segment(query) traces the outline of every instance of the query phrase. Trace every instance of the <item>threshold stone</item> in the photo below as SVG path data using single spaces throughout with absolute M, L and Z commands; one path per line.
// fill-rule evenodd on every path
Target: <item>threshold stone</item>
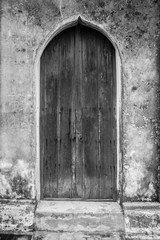
M 77 232 L 89 234 L 97 234 L 106 236 L 110 236 L 115 234 L 123 235 L 124 231 L 124 224 L 123 213 L 121 208 L 119 204 L 115 202 L 94 202 L 72 201 L 40 201 L 38 204 L 35 215 L 35 225 L 36 231 L 64 232 L 71 233 L 77 233 Z

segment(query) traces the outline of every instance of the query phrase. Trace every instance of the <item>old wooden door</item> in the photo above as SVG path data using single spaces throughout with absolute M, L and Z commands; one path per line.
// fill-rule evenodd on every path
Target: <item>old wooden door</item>
M 47 46 L 41 58 L 40 87 L 40 146 L 41 168 L 41 198 L 102 199 L 115 199 L 116 184 L 116 96 L 115 65 L 115 51 L 113 46 L 109 40 L 99 32 L 79 24 L 66 30 L 56 36 Z

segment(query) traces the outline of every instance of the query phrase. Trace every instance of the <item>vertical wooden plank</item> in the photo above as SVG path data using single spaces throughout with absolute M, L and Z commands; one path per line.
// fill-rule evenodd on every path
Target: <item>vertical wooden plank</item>
M 61 58 L 60 54 L 61 48 L 61 33 L 59 36 L 59 41 L 58 58 L 57 60 L 58 64 L 58 82 L 57 86 L 58 84 L 57 91 L 57 192 L 56 196 L 58 197 L 59 189 L 59 165 L 61 153 L 61 138 L 60 134 L 61 124 L 61 118 L 60 101 L 60 95 L 61 81 L 60 77 L 61 67 Z
M 56 196 L 57 188 L 57 138 L 56 134 L 57 130 L 57 115 L 56 111 L 57 101 L 57 90 L 58 70 L 58 66 L 56 60 L 58 56 L 58 43 L 57 38 L 53 42 L 48 45 L 46 50 L 45 50 L 41 59 L 41 68 L 43 69 L 42 65 L 44 65 L 45 71 L 43 79 L 41 77 L 41 87 L 42 85 L 41 94 L 41 104 L 43 108 L 41 111 L 41 115 L 43 111 L 43 119 L 41 122 L 41 135 L 43 139 L 42 141 L 43 157 L 43 197 L 51 197 Z
M 96 34 L 94 30 L 90 29 L 84 27 L 83 34 L 83 128 L 84 150 L 84 198 L 93 199 L 98 198 L 98 103 L 97 86 L 98 82 L 97 71 L 97 47 Z
M 113 199 L 116 200 L 117 196 L 117 188 L 116 184 L 117 180 L 117 123 L 117 115 L 116 117 L 117 111 L 117 97 L 116 99 L 117 94 L 116 77 L 116 55 L 115 50 L 112 46 L 111 54 L 112 70 L 113 81 L 112 84 L 112 99 L 113 105 L 112 122 L 112 131 L 113 147 L 112 166 L 113 170 L 112 179 L 112 185 Z
M 112 199 L 113 197 L 113 191 L 112 187 L 113 177 L 113 169 L 112 165 L 113 157 L 113 150 L 112 127 L 113 104 L 113 96 L 112 92 L 113 82 L 113 74 L 112 67 L 113 67 L 111 59 L 111 52 L 113 47 L 109 41 L 103 37 L 102 39 L 101 37 L 101 49 L 100 54 L 101 52 L 100 69 L 100 76 L 101 74 L 100 82 L 99 95 L 100 109 L 99 107 L 100 115 L 100 135 L 101 133 L 100 140 L 100 155 L 101 153 L 100 162 L 100 198 L 103 199 L 107 199 L 105 198 Z
M 106 43 L 106 41 L 103 37 L 101 40 L 101 51 L 100 51 L 102 55 L 101 57 L 101 61 L 100 65 L 101 67 L 100 90 L 99 94 L 100 110 L 99 108 L 101 118 L 100 119 L 100 135 L 101 133 L 100 142 L 100 150 L 101 154 L 100 163 L 100 198 L 111 198 L 111 171 L 110 167 L 111 151 L 112 140 L 111 133 L 111 83 L 112 79 L 109 79 L 108 74 L 108 70 L 110 72 L 108 58 L 109 60 L 109 52 L 110 50 Z
M 101 83 L 100 85 L 102 75 L 101 74 L 101 66 L 100 68 L 101 60 L 101 36 L 99 33 L 97 36 L 97 53 L 98 51 L 97 58 L 97 74 L 98 72 L 97 81 L 97 99 L 98 105 L 97 103 L 98 111 L 98 142 L 97 141 L 98 149 L 98 158 L 97 162 L 98 176 L 98 189 L 97 196 L 99 200 L 100 198 L 100 179 L 101 181 L 100 176 L 100 170 L 101 162 L 100 164 L 101 154 L 101 130 L 100 126 L 101 122 L 100 103 L 99 95 L 100 91 L 100 89 Z
M 58 165 L 59 165 L 58 172 L 58 197 L 63 198 L 70 198 L 72 193 L 71 187 L 71 183 L 72 177 L 71 179 L 72 163 L 72 152 L 71 137 L 70 133 L 71 129 L 71 117 L 72 107 L 71 103 L 72 99 L 72 80 L 74 68 L 74 51 L 73 47 L 74 39 L 73 35 L 74 31 L 73 28 L 71 28 L 61 34 L 60 51 L 60 68 L 59 72 L 60 94 L 60 117 L 61 115 L 60 122 L 60 153 Z
M 72 153 L 72 160 L 71 158 L 72 163 L 71 178 L 72 178 L 71 185 L 72 190 L 71 192 L 71 196 L 72 198 L 76 198 L 77 194 L 75 193 L 77 192 L 76 187 L 76 79 L 75 74 L 76 76 L 76 69 L 75 71 L 76 65 L 76 58 L 75 45 L 76 40 L 75 27 L 73 29 L 73 39 L 72 43 L 73 53 L 73 63 L 72 80 L 72 91 L 71 108 L 71 125 L 70 134 Z
M 74 197 L 80 198 L 83 197 L 83 171 L 82 173 L 83 167 L 82 145 L 83 146 L 82 140 L 83 142 L 82 135 L 82 60 L 81 55 L 82 57 L 81 51 L 82 53 L 81 40 L 81 29 L 82 29 L 81 25 L 77 25 L 75 28 L 75 90 L 76 94 L 75 99 L 75 104 L 76 109 L 75 114 L 76 138 L 76 146 L 75 152 L 76 150 L 75 175 L 76 188 L 75 190 Z
M 40 120 L 40 127 L 39 131 L 40 137 L 40 176 L 41 174 L 40 178 L 41 182 L 40 181 L 41 193 L 41 198 L 43 198 L 44 194 L 44 190 L 43 192 L 44 186 L 44 178 L 43 180 L 44 169 L 43 162 L 45 161 L 44 156 L 45 156 L 44 151 L 44 122 L 45 118 L 44 109 L 44 92 L 45 74 L 45 54 L 43 53 L 42 57 L 41 55 L 40 68 Z

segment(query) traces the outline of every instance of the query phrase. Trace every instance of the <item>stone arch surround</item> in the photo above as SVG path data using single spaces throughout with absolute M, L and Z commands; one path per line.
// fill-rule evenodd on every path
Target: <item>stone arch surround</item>
M 39 109 L 40 99 L 39 100 L 40 93 L 40 88 L 39 84 L 40 80 L 40 58 L 44 50 L 50 41 L 57 35 L 64 30 L 80 23 L 85 26 L 92 28 L 101 33 L 107 38 L 108 38 L 114 47 L 115 48 L 116 58 L 116 74 L 117 90 L 116 88 L 117 94 L 117 148 L 117 185 L 116 183 L 118 194 L 118 199 L 119 201 L 123 194 L 122 191 L 123 187 L 119 184 L 123 182 L 122 181 L 120 173 L 120 168 L 122 168 L 122 163 L 120 162 L 121 158 L 121 149 L 120 134 L 122 130 L 121 119 L 121 91 L 122 93 L 121 84 L 121 72 L 122 70 L 121 65 L 122 59 L 121 54 L 117 45 L 115 41 L 107 32 L 103 27 L 99 25 L 94 22 L 88 21 L 79 15 L 75 17 L 61 22 L 56 28 L 51 31 L 45 39 L 43 39 L 39 47 L 36 51 L 35 55 L 34 72 L 34 76 L 36 84 L 36 150 L 37 154 L 36 163 L 36 196 L 37 200 L 40 200 L 40 168 L 39 137 Z

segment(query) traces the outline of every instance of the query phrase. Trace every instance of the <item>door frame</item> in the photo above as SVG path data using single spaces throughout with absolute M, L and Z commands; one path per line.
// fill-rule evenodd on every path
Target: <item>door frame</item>
M 123 187 L 121 185 L 123 176 L 119 173 L 122 173 L 123 166 L 122 162 L 121 139 L 122 126 L 121 119 L 121 99 L 122 93 L 121 80 L 122 70 L 121 66 L 122 60 L 120 52 L 115 40 L 105 29 L 103 25 L 97 24 L 94 22 L 89 21 L 78 15 L 74 17 L 68 19 L 53 27 L 53 30 L 47 35 L 45 39 L 42 40 L 39 46 L 36 50 L 34 56 L 33 80 L 33 89 L 35 89 L 34 93 L 35 113 L 35 124 L 36 152 L 35 176 L 35 195 L 37 201 L 41 201 L 41 196 L 40 175 L 41 171 L 40 166 L 40 133 L 39 135 L 40 127 L 40 123 L 39 119 L 40 115 L 40 59 L 43 52 L 46 47 L 51 40 L 58 34 L 64 30 L 71 27 L 76 26 L 79 22 L 83 25 L 91 28 L 103 34 L 112 44 L 115 49 L 116 59 L 116 117 L 117 121 L 116 125 L 117 129 L 117 169 L 116 184 L 118 196 L 116 197 L 119 202 L 122 195 L 122 191 Z

